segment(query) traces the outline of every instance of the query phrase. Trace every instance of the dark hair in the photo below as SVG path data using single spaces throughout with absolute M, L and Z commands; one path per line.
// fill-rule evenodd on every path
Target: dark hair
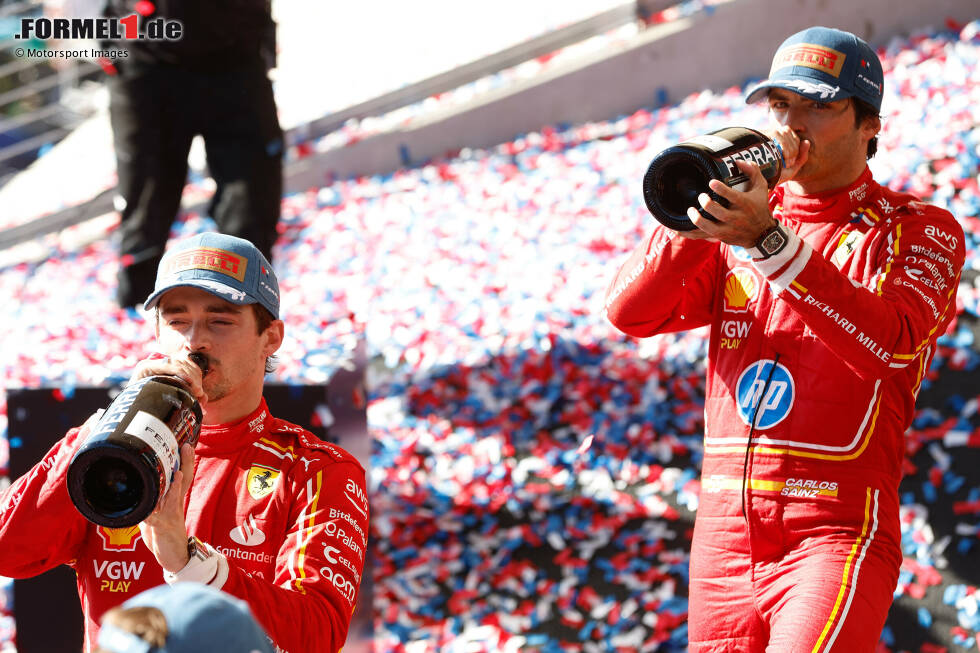
M 874 119 L 880 120 L 880 115 L 878 110 L 866 102 L 856 97 L 852 97 L 852 104 L 855 114 L 855 126 L 860 127 L 865 120 Z M 868 142 L 866 158 L 870 159 L 876 154 L 878 145 L 878 138 L 876 135 Z
M 252 306 L 257 326 L 257 331 L 259 335 L 265 332 L 276 318 L 264 307 L 257 303 L 253 303 Z M 269 374 L 275 371 L 278 361 L 274 355 L 267 357 L 265 365 L 265 373 Z
M 165 646 L 168 633 L 168 626 L 163 612 L 156 607 L 146 606 L 136 606 L 128 608 L 117 606 L 106 612 L 102 619 L 102 625 L 110 624 L 121 630 L 135 635 L 155 648 L 161 648 Z M 111 653 L 101 648 L 96 648 L 94 653 Z

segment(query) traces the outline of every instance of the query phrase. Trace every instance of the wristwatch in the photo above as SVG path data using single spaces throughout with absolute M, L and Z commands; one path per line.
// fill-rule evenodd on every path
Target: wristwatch
M 778 221 L 774 221 L 774 225 L 764 230 L 757 240 L 754 246 L 746 250 L 753 259 L 767 259 L 781 252 L 786 246 L 789 240 L 788 236 L 781 226 Z
M 164 571 L 164 580 L 169 584 L 180 581 L 189 581 L 210 584 L 217 578 L 221 570 L 220 555 L 216 554 L 215 550 L 194 536 L 189 536 L 187 542 L 187 551 L 190 558 L 183 568 L 176 572 Z
M 187 549 L 188 555 L 190 560 L 197 559 L 203 562 L 207 561 L 211 556 L 211 554 L 203 543 L 194 535 L 188 537 Z

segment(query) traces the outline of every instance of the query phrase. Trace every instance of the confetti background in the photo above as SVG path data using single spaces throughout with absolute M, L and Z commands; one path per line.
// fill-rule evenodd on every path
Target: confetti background
M 740 86 L 590 124 L 546 126 L 489 150 L 471 151 L 387 176 L 346 180 L 285 198 L 274 262 L 281 280 L 287 335 L 275 381 L 321 384 L 350 359 L 359 340 L 369 351 L 367 388 L 371 459 L 376 650 L 386 652 L 468 651 L 685 651 L 688 553 L 699 489 L 706 333 L 699 331 L 638 341 L 617 333 L 601 316 L 604 291 L 620 262 L 651 226 L 638 184 L 655 153 L 688 137 L 730 125 L 762 127 L 766 119 L 762 108 L 745 106 Z M 943 336 L 908 435 L 907 477 L 901 485 L 904 564 L 880 651 L 976 651 L 980 619 L 980 441 L 978 347 L 980 196 L 980 20 L 894 41 L 880 51 L 886 73 L 884 133 L 872 167 L 879 182 L 952 210 L 967 232 L 967 257 L 954 326 Z M 152 346 L 152 330 L 141 313 L 114 308 L 114 217 L 107 216 L 31 244 L 41 255 L 0 267 L 0 297 L 9 298 L 0 330 L 0 369 L 8 387 L 49 387 L 68 395 L 78 386 L 118 383 Z M 11 651 L 10 585 L 1 595 L 0 640 Z M 211 228 L 209 219 L 190 214 L 174 226 L 174 238 Z M 0 394 L 0 433 L 6 433 L 5 398 Z M 0 475 L 6 468 L 6 440 L 0 437 Z

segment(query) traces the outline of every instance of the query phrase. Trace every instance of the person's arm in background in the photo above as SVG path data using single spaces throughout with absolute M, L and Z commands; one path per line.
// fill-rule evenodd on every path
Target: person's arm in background
M 81 427 L 73 429 L 47 452 L 43 459 L 0 494 L 0 575 L 15 578 L 26 578 L 38 575 L 59 565 L 73 560 L 86 535 L 88 523 L 75 507 L 68 494 L 66 480 L 68 467 L 74 454 L 84 441 L 100 413 L 96 413 Z

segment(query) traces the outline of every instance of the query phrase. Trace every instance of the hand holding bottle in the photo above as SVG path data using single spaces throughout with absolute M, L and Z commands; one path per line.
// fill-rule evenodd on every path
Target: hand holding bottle
M 188 533 L 186 529 L 184 508 L 186 496 L 192 484 L 194 475 L 194 449 L 186 443 L 180 447 L 181 468 L 176 471 L 170 488 L 150 515 L 139 525 L 144 542 L 164 570 L 174 573 L 183 568 L 189 559 L 187 548 Z
M 207 355 L 199 352 L 182 352 L 181 354 L 170 356 L 155 355 L 141 361 L 135 367 L 130 379 L 130 383 L 151 376 L 172 376 L 181 380 L 190 394 L 200 403 L 202 407 L 206 405 L 207 399 L 203 386 L 203 379 L 209 368 L 209 361 Z
M 185 359 L 151 359 L 138 366 L 132 380 L 112 402 L 74 456 L 68 468 L 67 481 L 69 495 L 81 514 L 94 523 L 115 528 L 134 525 L 144 520 L 156 507 L 161 497 L 166 495 L 174 478 L 179 476 L 182 444 L 196 445 L 203 419 L 202 407 L 185 383 L 185 376 L 196 382 L 198 391 L 203 398 L 202 378 L 208 363 L 207 358 L 191 354 Z

